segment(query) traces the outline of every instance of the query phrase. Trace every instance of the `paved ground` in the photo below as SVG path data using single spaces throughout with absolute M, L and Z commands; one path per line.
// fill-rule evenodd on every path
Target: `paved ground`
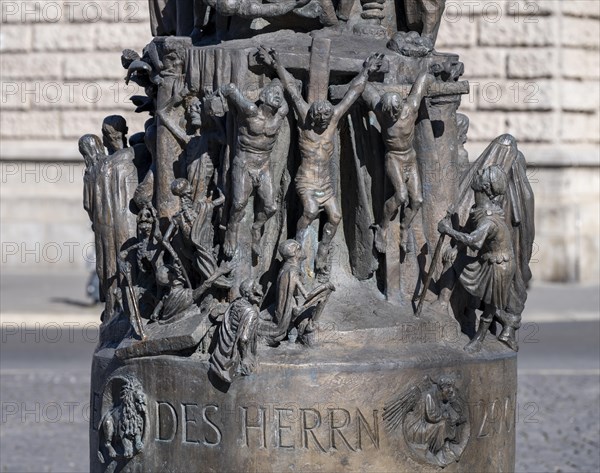
M 86 294 L 86 290 L 89 274 L 84 272 L 49 272 L 33 275 L 27 272 L 10 272 L 3 269 L 0 275 L 0 311 L 1 315 L 20 314 L 38 314 L 67 315 L 94 315 L 99 313 L 98 307 L 90 306 L 91 301 Z
M 3 329 L 0 333 L 0 395 L 2 419 L 0 425 L 0 472 L 87 472 L 87 430 L 90 362 L 97 336 L 92 320 L 98 316 L 98 308 L 86 306 L 85 290 L 86 274 L 54 275 L 49 278 L 3 274 L 0 278 L 0 301 Z M 598 287 L 539 286 L 533 288 L 524 320 L 528 321 L 521 331 L 521 350 L 519 354 L 519 381 L 517 423 L 517 472 L 600 472 L 600 335 Z M 42 323 L 36 327 L 32 317 L 35 313 L 47 322 L 53 317 L 68 325 Z M 554 322 L 563 314 L 570 322 Z

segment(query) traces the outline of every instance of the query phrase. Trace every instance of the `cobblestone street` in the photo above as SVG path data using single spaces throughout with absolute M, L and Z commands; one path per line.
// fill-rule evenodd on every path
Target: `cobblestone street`
M 571 472 L 595 472 L 600 470 L 599 420 L 600 416 L 599 383 L 597 374 L 589 375 L 541 375 L 519 374 L 517 435 L 517 453 L 516 472 L 550 472 L 554 473 Z

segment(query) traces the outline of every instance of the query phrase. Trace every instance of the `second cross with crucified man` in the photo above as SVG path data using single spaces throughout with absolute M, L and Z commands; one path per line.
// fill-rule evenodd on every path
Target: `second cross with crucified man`
M 339 122 L 364 91 L 370 75 L 380 69 L 384 55 L 374 53 L 365 62 L 361 71 L 352 81 L 347 92 L 341 101 L 335 106 L 326 100 L 317 100 L 310 104 L 305 101 L 297 87 L 295 78 L 282 66 L 276 51 L 260 47 L 257 55 L 263 63 L 273 68 L 290 96 L 298 117 L 298 143 L 301 155 L 301 162 L 295 178 L 296 190 L 303 206 L 303 213 L 297 224 L 297 241 L 303 242 L 306 231 L 322 210 L 327 214 L 327 220 L 324 226 L 316 257 L 315 268 L 318 273 L 326 272 L 328 256 L 331 243 L 341 219 L 341 212 L 338 200 L 332 166 L 334 151 L 334 142 Z
M 383 216 L 379 224 L 374 225 L 375 233 L 375 246 L 378 252 L 385 253 L 387 245 L 387 235 L 390 222 L 403 205 L 405 213 L 401 219 L 401 229 L 403 239 L 423 201 L 421 183 L 417 162 L 417 154 L 413 144 L 415 125 L 422 100 L 435 80 L 434 76 L 422 72 L 417 78 L 407 98 L 404 101 L 398 92 L 387 92 L 381 95 L 372 84 L 368 84 L 363 94 L 363 98 L 374 112 L 381 126 L 381 133 L 386 148 L 385 161 L 386 174 L 392 185 L 394 194 L 385 202 Z

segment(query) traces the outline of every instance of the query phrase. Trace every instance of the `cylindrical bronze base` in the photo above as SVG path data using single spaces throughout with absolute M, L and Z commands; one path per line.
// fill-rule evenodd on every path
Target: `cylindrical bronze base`
M 91 429 L 90 433 L 91 471 L 190 472 L 340 472 L 427 472 L 444 470 L 450 472 L 513 471 L 515 455 L 516 354 L 508 351 L 494 340 L 487 340 L 484 352 L 469 356 L 455 343 L 391 343 L 349 346 L 350 340 L 341 347 L 333 343 L 325 343 L 316 350 L 293 346 L 259 349 L 261 364 L 252 376 L 237 378 L 230 387 L 219 386 L 207 376 L 208 363 L 197 357 L 163 356 L 117 361 L 112 349 L 103 349 L 95 355 L 93 368 Z M 144 423 L 138 452 L 133 446 L 130 459 L 125 458 L 118 437 L 113 434 L 116 458 L 106 454 L 107 412 L 112 412 L 113 424 L 117 427 L 123 402 L 120 393 L 125 382 L 135 378 L 145 397 L 146 407 L 140 415 Z M 447 385 L 452 385 L 453 396 L 447 392 Z

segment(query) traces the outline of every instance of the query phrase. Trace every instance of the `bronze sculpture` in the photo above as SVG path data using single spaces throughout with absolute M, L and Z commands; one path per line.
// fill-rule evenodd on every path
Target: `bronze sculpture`
M 127 138 L 128 128 L 125 119 L 121 116 L 117 115 L 113 115 L 105 118 L 102 125 L 102 131 L 103 143 L 107 150 L 108 154 L 112 154 L 121 149 L 127 147 Z
M 512 135 L 501 135 L 471 164 L 466 149 L 469 119 L 456 111 L 470 84 L 460 78 L 466 69 L 456 54 L 433 51 L 445 3 L 441 0 L 359 2 L 319 0 L 270 2 L 205 0 L 150 0 L 154 38 L 141 53 L 126 49 L 121 57 L 127 80 L 140 85 L 146 94 L 132 97 L 137 112 L 149 114 L 143 131 L 131 134 L 120 116 L 107 117 L 102 127 L 103 142 L 92 133 L 81 137 L 79 145 L 85 163 L 84 204 L 95 233 L 104 310 L 98 348 L 94 356 L 91 419 L 91 471 L 286 471 L 292 469 L 428 472 L 451 466 L 457 471 L 510 470 L 514 465 L 514 429 L 509 428 L 515 405 L 517 335 L 527 294 L 533 238 L 533 194 L 527 181 L 525 160 Z M 115 426 L 122 412 L 119 392 L 142 391 L 135 435 L 121 439 Z M 486 435 L 491 415 L 504 415 L 493 435 Z M 498 322 L 502 327 L 497 339 L 485 336 Z
M 422 193 L 416 152 L 413 147 L 414 128 L 418 113 L 423 98 L 426 94 L 428 87 L 435 82 L 434 77 L 423 72 L 417 78 L 407 98 L 403 101 L 399 94 L 394 92 L 388 92 L 380 96 L 370 85 L 363 95 L 365 99 L 375 113 L 381 125 L 382 135 L 386 149 L 385 162 L 386 174 L 394 190 L 394 195 L 386 201 L 381 222 L 375 225 L 375 247 L 381 253 L 386 253 L 388 226 L 395 214 L 403 207 L 403 215 L 401 219 L 401 232 L 404 237 L 422 203 Z
M 437 382 L 426 377 L 420 385 L 414 386 L 384 407 L 383 417 L 389 430 L 393 431 L 401 427 L 405 438 L 416 456 L 421 456 L 427 461 L 442 468 L 459 461 L 470 434 L 467 413 L 467 407 L 456 387 L 456 380 L 450 376 L 442 376 Z
M 191 97 L 186 108 L 187 126 L 194 134 L 188 135 L 185 130 L 179 126 L 166 109 L 157 111 L 157 114 L 161 121 L 185 149 L 186 156 L 184 161 L 186 172 L 192 187 L 192 197 L 194 201 L 201 200 L 208 191 L 214 168 L 213 157 L 218 156 L 220 147 L 224 139 L 219 120 L 209 114 L 201 100 L 196 97 Z
M 481 344 L 494 317 L 499 318 L 500 312 L 507 308 L 510 285 L 516 269 L 515 256 L 510 231 L 503 217 L 503 210 L 493 201 L 496 197 L 504 195 L 507 187 L 507 178 L 500 166 L 489 166 L 477 175 L 472 185 L 475 195 L 475 205 L 471 210 L 474 228 L 471 233 L 462 233 L 453 229 L 449 219 L 442 220 L 438 226 L 440 233 L 449 235 L 460 243 L 479 251 L 476 260 L 466 264 L 460 273 L 459 280 L 465 289 L 484 304 L 484 312 L 481 317 L 479 327 L 474 339 L 468 344 L 467 349 L 475 351 L 481 348 Z
M 237 374 L 248 375 L 254 371 L 256 364 L 258 313 L 258 307 L 263 296 L 261 287 L 251 280 L 245 280 L 240 287 L 241 296 L 232 303 L 225 314 L 218 333 L 217 343 L 210 360 L 210 371 L 223 381 L 230 384 Z
M 122 148 L 107 156 L 98 150 L 90 150 L 89 137 L 84 137 L 83 142 L 79 144 L 84 146 L 83 152 L 87 155 L 93 154 L 97 156 L 93 171 L 88 172 L 88 183 L 93 173 L 93 189 L 90 181 L 86 194 L 88 213 L 92 217 L 92 225 L 97 236 L 96 240 L 97 270 L 100 280 L 102 300 L 106 300 L 106 310 L 103 317 L 111 318 L 118 302 L 119 272 L 117 266 L 117 258 L 124 244 L 136 236 L 136 219 L 130 208 L 140 178 L 147 170 L 145 156 L 139 148 Z M 88 201 L 93 197 L 93 203 Z
M 163 264 L 163 253 L 162 236 L 159 230 L 159 224 L 156 212 L 151 203 L 146 202 L 144 206 L 141 202 L 137 218 L 137 242 L 120 252 L 120 260 L 127 266 L 123 269 L 128 273 L 128 284 L 133 286 L 139 301 L 139 309 L 141 313 L 152 312 L 157 302 L 157 290 L 156 275 L 157 271 Z M 130 261 L 129 255 L 134 252 L 137 271 L 134 280 L 131 279 L 131 267 L 125 262 Z
M 236 151 L 232 167 L 232 205 L 224 247 L 224 252 L 229 258 L 233 257 L 237 247 L 238 229 L 250 197 L 254 190 L 261 201 L 259 210 L 256 215 L 252 228 L 252 250 L 256 255 L 261 256 L 261 247 L 260 242 L 264 225 L 269 218 L 275 213 L 276 209 L 271 171 L 270 155 L 272 151 L 283 120 L 287 116 L 289 109 L 283 97 L 283 89 L 279 81 L 273 80 L 261 91 L 258 104 L 247 101 L 234 84 L 229 84 L 220 89 L 228 102 L 234 106 L 238 114 L 238 123 Z
M 273 319 L 274 325 L 266 325 L 261 328 L 260 332 L 269 345 L 276 346 L 288 337 L 290 329 L 297 327 L 297 341 L 309 345 L 311 344 L 310 334 L 316 330 L 315 324 L 317 323 L 320 313 L 324 309 L 329 293 L 335 289 L 330 282 L 319 285 L 309 294 L 302 282 L 302 271 L 301 264 L 305 257 L 299 242 L 295 240 L 287 240 L 279 246 L 279 251 L 284 261 L 277 279 L 277 294 Z M 311 307 L 315 312 L 305 317 L 304 312 Z M 305 300 L 303 304 L 298 304 L 297 296 L 302 296 Z
M 367 84 L 368 77 L 381 67 L 382 55 L 373 55 L 367 58 L 360 73 L 350 84 L 347 92 L 338 105 L 334 106 L 326 100 L 307 103 L 298 92 L 293 76 L 281 65 L 277 53 L 273 50 L 268 51 L 261 49 L 259 53 L 261 60 L 275 70 L 291 98 L 299 119 L 298 144 L 301 156 L 301 163 L 297 171 L 295 179 L 296 189 L 303 208 L 303 213 L 297 225 L 297 239 L 303 242 L 306 229 L 323 211 L 328 218 L 324 225 L 315 263 L 317 273 L 327 272 L 327 258 L 331 244 L 341 220 L 341 213 L 336 193 L 335 184 L 332 174 L 333 138 L 340 121 L 364 90 Z
M 520 326 L 521 316 L 527 296 L 526 286 L 531 278 L 531 272 L 527 262 L 531 257 L 533 241 L 533 194 L 525 174 L 524 160 L 517 148 L 515 139 L 509 135 L 501 135 L 493 141 L 473 165 L 465 182 L 472 186 L 482 205 L 492 207 L 487 210 L 498 221 L 495 225 L 503 234 L 500 241 L 494 244 L 503 255 L 501 261 L 497 263 L 510 273 L 499 279 L 496 289 L 498 297 L 495 308 L 488 307 L 488 313 L 480 319 L 480 327 L 474 340 L 468 346 L 469 350 L 478 350 L 490 324 L 490 315 L 501 323 L 503 327 L 498 339 L 514 350 L 518 350 L 516 331 Z M 444 269 L 439 281 L 440 289 L 438 302 L 443 308 L 449 305 L 457 274 L 461 274 L 468 257 L 464 247 L 461 252 L 454 251 Z M 473 197 L 469 198 L 469 193 L 457 207 L 463 227 L 476 229 L 481 210 L 477 208 L 477 199 L 474 206 L 469 206 Z M 475 286 L 467 284 L 466 290 L 476 296 L 476 301 L 483 299 L 485 303 L 490 304 L 481 292 L 486 280 L 482 275 L 473 279 Z M 455 231 L 448 227 L 448 219 L 441 226 L 444 234 L 455 236 Z M 490 184 L 490 179 L 498 179 L 495 190 L 501 193 L 486 199 L 484 195 L 493 194 L 495 188 Z M 474 246 L 461 235 L 456 240 L 468 246 Z M 483 176 L 487 181 L 485 190 L 481 189 Z
M 136 378 L 128 376 L 123 379 L 111 380 L 115 384 L 120 384 L 118 395 L 118 400 L 113 400 L 115 405 L 105 412 L 100 423 L 104 441 L 103 448 L 98 450 L 98 456 L 101 462 L 105 463 L 114 462 L 119 457 L 129 459 L 142 451 L 144 447 L 144 438 L 147 427 L 147 398 L 139 382 Z

